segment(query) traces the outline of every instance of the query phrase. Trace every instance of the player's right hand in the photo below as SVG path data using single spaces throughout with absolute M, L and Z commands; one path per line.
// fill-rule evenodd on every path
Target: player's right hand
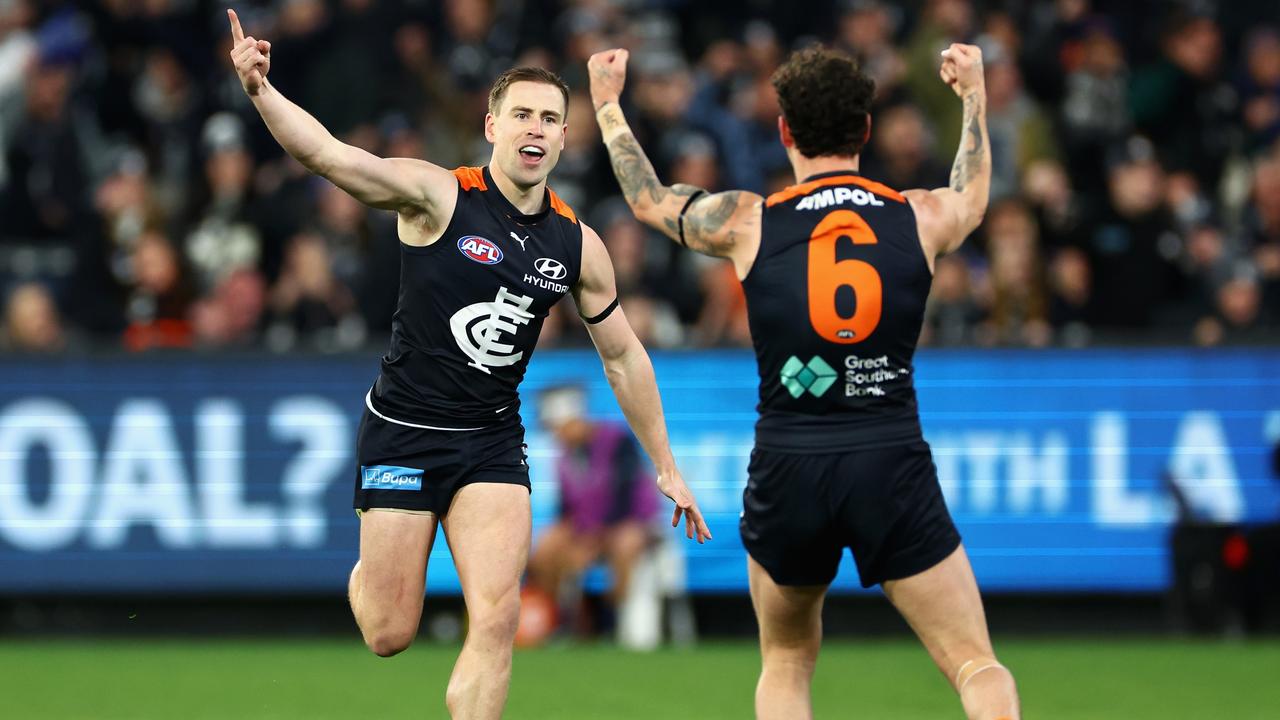
M 985 83 L 981 49 L 975 45 L 953 43 L 941 53 L 943 58 L 940 70 L 940 78 L 950 86 L 957 95 L 962 98 L 974 92 L 985 92 Z
M 229 54 L 240 79 L 243 88 L 249 96 L 256 96 L 265 84 L 265 79 L 270 67 L 270 42 L 245 36 L 235 10 L 228 9 L 227 12 L 231 27 L 233 46 Z
M 672 527 L 678 527 L 682 515 L 684 516 L 686 538 L 696 539 L 700 545 L 712 537 L 694 497 L 685 483 L 679 470 L 674 468 L 669 471 L 659 473 L 657 483 L 660 491 L 675 502 L 676 506 L 672 518 Z

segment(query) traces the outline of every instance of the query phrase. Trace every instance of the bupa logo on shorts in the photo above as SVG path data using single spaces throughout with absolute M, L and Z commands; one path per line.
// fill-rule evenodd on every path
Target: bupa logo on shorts
M 469 259 L 482 264 L 493 265 L 502 261 L 503 254 L 500 248 L 493 242 L 485 238 L 473 235 L 469 235 L 459 238 L 457 245 L 460 252 Z
M 374 465 L 376 466 L 361 466 L 362 478 L 362 489 L 369 490 L 422 490 L 423 473 L 421 469 L 393 466 Z
M 567 268 L 560 262 L 551 258 L 539 258 L 535 264 L 535 269 L 543 276 L 552 280 L 561 280 L 567 276 Z

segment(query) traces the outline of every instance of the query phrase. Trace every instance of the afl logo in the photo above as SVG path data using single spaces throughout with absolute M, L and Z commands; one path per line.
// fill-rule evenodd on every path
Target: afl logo
M 552 280 L 560 280 L 566 277 L 567 273 L 566 267 L 558 261 L 550 258 L 539 258 L 535 264 L 535 269 L 544 276 Z
M 462 254 L 469 259 L 482 264 L 493 265 L 502 261 L 503 254 L 500 248 L 492 241 L 475 235 L 468 235 L 460 238 L 457 243 L 457 247 Z

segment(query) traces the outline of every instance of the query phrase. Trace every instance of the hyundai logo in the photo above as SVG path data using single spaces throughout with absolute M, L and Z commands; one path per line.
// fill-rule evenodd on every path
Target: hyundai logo
M 560 262 L 550 258 L 539 258 L 535 264 L 535 268 L 539 273 L 548 278 L 554 280 L 561 280 L 567 276 L 567 268 Z

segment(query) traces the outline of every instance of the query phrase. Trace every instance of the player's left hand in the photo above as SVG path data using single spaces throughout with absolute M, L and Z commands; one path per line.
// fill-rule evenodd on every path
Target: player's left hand
M 676 507 L 672 517 L 672 527 L 678 527 L 682 514 L 685 520 L 685 534 L 688 539 L 696 539 L 701 544 L 712 537 L 692 493 L 687 486 L 678 470 L 674 469 L 668 472 L 660 473 L 656 481 L 660 491 L 675 502 Z
M 598 110 L 608 102 L 617 102 L 625 85 L 626 65 L 630 53 L 624 49 L 610 49 L 592 55 L 588 61 L 588 67 L 590 83 L 590 92 L 594 107 Z

